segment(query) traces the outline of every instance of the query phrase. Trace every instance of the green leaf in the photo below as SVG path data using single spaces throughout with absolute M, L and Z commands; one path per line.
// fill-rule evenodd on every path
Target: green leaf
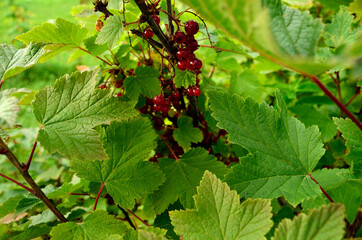
M 15 125 L 20 108 L 18 105 L 19 100 L 15 97 L 10 97 L 11 94 L 10 94 L 9 90 L 5 90 L 0 92 L 0 126 L 3 128 L 11 128 Z
M 57 218 L 54 214 L 54 213 L 49 210 L 51 209 L 45 209 L 41 214 L 35 215 L 30 217 L 31 224 L 28 226 L 33 226 L 38 225 L 42 223 L 46 223 L 56 221 L 57 219 Z
M 265 95 L 265 91 L 263 87 L 258 78 L 259 75 L 258 75 L 247 69 L 241 73 L 236 72 L 232 72 L 231 75 L 229 90 L 232 93 L 238 94 L 245 97 L 252 97 L 257 100 L 262 100 Z
M 109 236 L 113 234 L 117 234 L 122 235 L 126 232 L 127 228 L 124 224 L 113 216 L 107 214 L 107 212 L 98 210 L 91 213 L 83 222 L 79 224 L 75 222 L 70 222 L 59 224 L 53 228 L 50 234 L 52 236 L 51 240 L 76 240 L 80 239 L 95 240 L 104 240 Z
M 176 69 L 174 81 L 176 87 L 178 88 L 182 87 L 187 88 L 190 86 L 194 86 L 196 83 L 196 74 L 190 71 L 183 71 Z
M 43 23 L 42 25 L 34 27 L 33 29 L 16 37 L 16 39 L 28 44 L 31 42 L 53 44 L 57 44 L 61 46 L 79 47 L 83 41 L 87 37 L 88 30 L 79 25 L 70 22 L 61 18 L 57 18 L 55 23 Z
M 108 43 L 111 49 L 120 39 L 121 35 L 123 31 L 123 25 L 122 16 L 120 15 L 114 15 L 116 16 L 111 16 L 107 19 L 106 24 L 101 30 L 95 42 L 97 44 L 104 44 Z
M 342 45 L 346 45 L 350 44 L 355 40 L 357 31 L 353 31 L 352 29 L 352 25 L 354 18 L 351 14 L 347 12 L 346 7 L 341 7 L 340 11 L 335 15 L 334 16 L 331 23 L 326 25 L 324 32 L 324 37 L 326 45 L 333 48 L 337 48 Z
M 222 183 L 216 176 L 206 171 L 197 189 L 197 193 L 194 197 L 196 209 L 181 211 L 174 211 L 170 212 L 170 216 L 175 229 L 176 233 L 183 236 L 185 240 L 190 239 L 241 239 L 245 240 L 262 239 L 267 239 L 263 236 L 269 231 L 272 226 L 270 200 L 260 200 L 262 199 L 253 200 L 249 199 L 240 204 L 240 199 L 235 191 L 230 191 L 229 187 L 226 183 Z
M 312 7 L 313 5 L 313 0 L 282 0 L 282 2 L 296 8 L 304 9 L 308 9 Z
M 336 0 L 332 1 L 328 0 L 318 0 L 318 2 L 320 2 L 323 7 L 328 8 L 329 8 L 334 11 L 338 11 L 339 10 L 341 5 L 347 5 L 354 1 L 352 0 Z
M 159 71 L 151 67 L 147 66 L 143 67 L 137 67 L 135 71 L 135 77 L 127 77 L 124 84 L 126 89 L 126 95 L 130 97 L 132 99 L 138 99 L 139 95 L 142 94 L 150 98 L 152 98 L 157 95 L 161 92 L 160 81 L 158 78 L 160 76 Z
M 342 136 L 346 141 L 345 145 L 349 148 L 350 152 L 347 156 L 353 163 L 353 165 L 352 169 L 355 176 L 360 179 L 362 178 L 362 137 L 361 130 L 349 119 L 333 118 L 334 121 L 337 126 L 338 130 L 342 132 Z
M 16 208 L 20 202 L 21 201 L 26 198 L 25 197 L 23 194 L 22 194 L 20 194 L 13 197 L 8 198 L 0 207 L 0 218 L 2 218 L 11 213 L 16 212 Z
M 134 199 L 138 199 L 150 194 L 154 191 L 163 183 L 164 179 L 162 172 L 158 169 L 157 165 L 150 162 L 144 161 L 149 156 L 151 151 L 156 148 L 156 135 L 149 120 L 145 118 L 134 119 L 134 120 L 118 122 L 112 122 L 110 126 L 106 129 L 102 137 L 102 142 L 109 158 L 103 161 L 71 161 L 71 166 L 79 177 L 87 179 L 94 182 L 104 183 L 107 191 L 113 198 L 116 203 L 125 208 L 132 208 L 134 205 Z
M 100 55 L 109 49 L 107 45 L 108 44 L 105 44 L 99 45 L 95 43 L 96 39 L 99 35 L 95 35 L 93 36 L 88 38 L 84 40 L 84 43 L 88 51 L 92 53 L 94 56 L 98 56 Z
M 191 146 L 191 142 L 197 143 L 202 141 L 203 137 L 202 131 L 198 128 L 194 128 L 192 122 L 192 118 L 183 116 L 181 116 L 177 121 L 178 128 L 174 130 L 174 136 L 175 140 L 179 143 L 179 145 L 185 149 L 187 149 Z
M 146 228 L 148 229 L 137 229 L 137 231 L 134 231 L 132 230 L 128 232 L 127 233 L 124 237 L 123 240 L 164 240 L 168 239 L 164 237 L 166 233 L 166 231 L 167 230 L 158 228 L 150 227 Z
M 45 224 L 40 224 L 42 225 L 31 226 L 33 227 L 27 227 L 22 231 L 21 232 L 13 231 L 7 239 L 18 240 L 23 240 L 36 239 L 36 238 L 41 236 L 48 235 L 52 227 Z
M 299 104 L 301 105 L 296 105 L 288 109 L 297 115 L 299 120 L 304 123 L 307 127 L 314 125 L 318 126 L 322 134 L 323 140 L 324 142 L 328 142 L 330 140 L 336 135 L 337 131 L 337 129 L 333 121 L 328 115 L 324 114 L 316 109 L 313 105 L 309 104 Z
M 127 119 L 136 116 L 137 113 L 132 106 L 117 99 L 112 97 L 112 93 L 107 90 L 103 90 L 95 89 L 99 70 L 95 70 L 88 72 L 75 72 L 70 76 L 66 75 L 55 82 L 54 87 L 47 87 L 37 93 L 33 104 L 33 112 L 38 122 L 42 124 L 37 140 L 42 144 L 49 153 L 53 153 L 57 151 L 62 154 L 71 159 L 89 160 L 98 159 L 106 159 L 107 157 L 101 144 L 98 133 L 92 128 L 100 124 L 108 124 L 110 121 L 118 119 Z
M 30 44 L 26 47 L 21 49 L 17 49 L 11 46 L 4 44 L 0 44 L 0 80 L 4 80 L 8 78 L 18 74 L 34 65 L 45 52 L 41 44 Z
M 354 2 L 353 2 L 349 5 L 348 10 L 349 12 L 354 13 L 356 14 L 356 18 L 355 21 L 357 21 L 361 19 L 362 17 L 362 0 L 354 0 Z
M 288 219 L 282 220 L 276 229 L 275 234 L 272 240 L 307 240 L 318 239 L 339 240 L 343 238 L 344 234 L 344 209 L 343 205 L 339 204 L 329 204 L 331 205 L 323 206 L 318 209 L 311 210 L 308 215 L 301 213 L 292 220 Z
M 315 197 L 321 193 L 317 185 L 309 177 L 319 160 L 325 153 L 318 128 L 314 126 L 307 128 L 298 120 L 289 116 L 284 102 L 278 91 L 276 95 L 276 110 L 264 102 L 259 105 L 253 100 L 249 98 L 245 100 L 236 95 L 215 91 L 208 91 L 214 118 L 219 122 L 218 127 L 225 129 L 229 134 L 229 142 L 237 144 L 247 149 L 252 154 L 241 159 L 239 164 L 232 168 L 232 172 L 226 176 L 226 180 L 231 188 L 237 190 L 242 197 L 263 198 L 271 198 L 283 196 L 294 206 L 309 197 Z
M 166 176 L 166 180 L 162 186 L 153 195 L 155 213 L 160 213 L 167 208 L 169 204 L 173 203 L 179 198 L 181 203 L 185 208 L 191 208 L 195 206 L 192 197 L 196 192 L 196 187 L 199 183 L 205 170 L 209 170 L 215 174 L 220 178 L 223 178 L 228 171 L 225 165 L 220 162 L 212 155 L 208 155 L 208 151 L 202 148 L 193 148 L 187 152 L 177 161 L 173 159 L 164 158 L 158 159 L 160 168 Z

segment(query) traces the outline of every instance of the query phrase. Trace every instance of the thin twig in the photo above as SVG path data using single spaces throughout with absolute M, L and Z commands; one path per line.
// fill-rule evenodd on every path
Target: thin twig
M 26 165 L 25 165 L 24 169 L 25 171 L 29 170 L 30 165 L 35 151 L 37 145 L 37 141 L 35 140 L 32 150 Z
M 89 196 L 89 194 L 79 193 L 74 193 L 72 192 L 68 194 L 73 195 L 85 196 Z
M 110 63 L 98 56 L 94 56 L 92 53 L 87 50 L 83 48 L 78 46 L 79 49 L 95 57 L 100 60 L 106 64 L 110 66 L 112 66 L 112 64 Z
M 130 213 L 145 225 L 148 227 L 150 227 L 150 225 L 143 220 L 134 213 L 129 209 L 126 210 Z
M 362 125 L 356 117 L 337 99 L 326 87 L 316 76 L 308 76 L 325 94 L 327 96 L 345 113 L 362 131 Z
M 362 224 L 362 212 L 360 209 L 357 213 L 357 214 L 353 223 L 351 224 L 348 223 L 348 221 L 346 221 L 347 229 L 348 229 L 347 238 L 351 238 L 355 237 L 360 228 Z
M 0 83 L 0 91 L 1 89 L 2 85 L 5 79 L 2 79 Z
M 95 202 L 93 210 L 94 212 L 96 210 L 99 198 L 104 187 L 104 183 L 102 181 L 101 186 L 95 200 Z
M 125 219 L 130 225 L 133 229 L 136 229 L 136 227 L 133 223 L 129 216 L 128 212 L 124 209 L 122 208 L 118 205 L 116 206 L 121 210 L 125 217 Z
M 19 161 L 8 147 L 3 141 L 0 137 L 0 149 L 3 149 L 5 152 L 5 154 L 10 162 L 15 166 L 26 181 L 31 187 L 37 197 L 48 207 L 61 222 L 67 222 L 67 220 L 61 212 L 57 209 L 55 205 L 44 193 L 29 174 L 23 167 Z
M 329 196 L 329 195 L 322 187 L 314 178 L 310 173 L 309 175 L 311 179 L 312 180 L 317 184 L 322 192 L 328 199 L 331 203 L 334 203 L 333 199 Z
M 345 105 L 346 107 L 358 96 L 361 92 L 359 89 L 358 91 Z
M 171 153 L 172 153 L 175 158 L 176 161 L 179 161 L 179 159 L 173 150 L 167 142 L 165 138 L 164 140 L 164 137 L 160 135 L 159 134 L 160 137 L 164 142 L 169 149 Z
M 23 188 L 35 196 L 36 196 L 33 190 L 32 189 L 17 181 L 5 175 L 0 173 L 0 176 L 14 183 Z

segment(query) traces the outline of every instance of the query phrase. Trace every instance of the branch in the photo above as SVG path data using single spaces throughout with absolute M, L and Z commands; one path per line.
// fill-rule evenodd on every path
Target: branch
M 94 212 L 96 210 L 98 201 L 102 191 L 104 187 L 104 181 L 103 183 L 102 181 L 101 186 L 95 200 L 95 202 L 93 210 Z
M 141 10 L 143 19 L 145 19 L 153 31 L 160 41 L 162 45 L 166 48 L 166 50 L 171 56 L 175 57 L 175 55 L 177 51 L 177 49 L 169 39 L 165 36 L 163 32 L 153 19 L 153 16 L 149 11 L 146 5 L 144 0 L 134 0 L 140 10 Z
M 358 91 L 345 105 L 346 107 L 360 94 L 360 90 L 358 90 Z
M 362 129 L 362 125 L 356 117 L 347 109 L 345 105 L 338 100 L 323 84 L 316 76 L 306 76 L 309 78 L 325 93 L 325 95 L 329 97 L 340 109 L 343 112 L 360 128 L 361 131 Z
M 311 179 L 312 180 L 317 184 L 322 192 L 328 199 L 331 203 L 334 203 L 333 199 L 329 196 L 329 195 L 322 187 L 314 178 L 310 173 L 309 175 Z
M 107 9 L 108 3 L 108 1 L 105 1 L 105 3 L 102 2 L 102 0 L 97 0 L 94 4 L 93 2 L 94 8 L 94 12 L 98 12 L 98 11 L 103 13 L 105 15 L 104 19 L 106 20 L 109 16 L 113 16 L 113 14 Z
M 150 227 L 150 225 L 144 221 L 129 209 L 126 210 L 130 213 L 145 225 L 148 227 Z
M 163 45 L 157 41 L 153 39 L 146 39 L 155 46 L 162 49 L 163 47 Z M 141 31 L 134 29 L 133 30 L 132 28 L 131 33 L 138 36 L 142 38 L 144 37 Z
M 172 18 L 172 9 L 171 0 L 167 0 L 166 4 L 167 4 L 168 19 L 170 34 L 170 36 L 174 34 L 174 27 L 172 23 L 173 19 Z
M 49 199 L 35 182 L 29 174 L 27 170 L 25 170 L 21 164 L 15 156 L 1 138 L 0 139 L 0 149 L 3 149 L 4 153 L 12 164 L 17 168 L 20 173 L 31 187 L 37 197 L 50 209 L 61 222 L 67 222 L 67 220 L 64 216 L 56 207 L 53 202 Z
M 27 163 L 25 167 L 24 168 L 25 172 L 26 171 L 29 169 L 33 156 L 34 153 L 37 145 L 37 141 L 35 141 L 30 155 Z
M 122 212 L 125 216 L 125 220 L 129 223 L 132 228 L 136 229 L 136 228 L 132 221 L 129 217 L 129 215 L 127 211 L 119 206 L 118 204 L 117 206 Z
M 350 225 L 347 221 L 347 230 L 348 228 L 347 236 L 348 238 L 352 238 L 355 237 L 355 236 L 359 230 L 362 224 L 362 212 L 361 210 L 357 212 L 357 216 L 355 218 L 354 222 L 351 224 Z

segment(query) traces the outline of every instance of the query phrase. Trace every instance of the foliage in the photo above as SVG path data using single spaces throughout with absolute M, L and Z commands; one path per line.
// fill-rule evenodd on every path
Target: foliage
M 360 0 L 332 1 L 286 0 L 213 0 L 107 1 L 97 0 L 92 4 L 83 4 L 72 8 L 73 18 L 65 19 L 52 16 L 56 20 L 43 23 L 16 37 L 24 46 L 0 44 L 0 156 L 2 180 L 0 184 L 0 239 L 185 239 L 341 239 L 362 236 L 361 224 L 362 130 L 361 120 L 362 98 L 360 92 L 362 77 L 361 19 Z M 56 56 L 67 56 L 77 69 L 62 76 L 61 71 L 71 69 L 73 65 L 52 65 Z M 32 76 L 30 85 L 19 80 L 24 74 Z M 47 63 L 55 69 L 37 68 L 38 63 Z M 43 77 L 51 86 L 44 87 Z

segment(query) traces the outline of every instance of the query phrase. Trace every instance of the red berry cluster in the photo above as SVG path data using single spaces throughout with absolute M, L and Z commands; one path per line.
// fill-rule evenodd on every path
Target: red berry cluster
M 185 31 L 187 34 L 179 30 L 174 34 L 174 41 L 182 46 L 177 52 L 176 56 L 178 60 L 177 65 L 178 68 L 183 71 L 188 69 L 189 70 L 198 73 L 202 66 L 202 62 L 200 59 L 196 58 L 194 53 L 199 47 L 198 43 L 194 36 L 199 30 L 199 24 L 193 20 L 189 20 L 185 25 Z

